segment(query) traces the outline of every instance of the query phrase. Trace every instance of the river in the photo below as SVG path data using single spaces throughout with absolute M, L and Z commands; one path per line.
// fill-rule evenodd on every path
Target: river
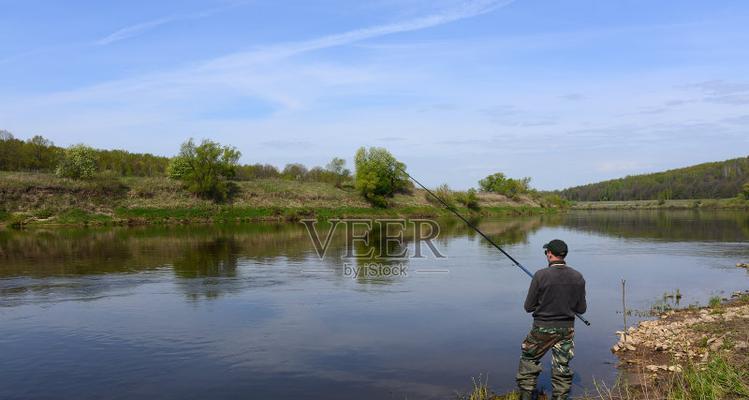
M 287 399 L 310 398 L 341 399 L 452 399 L 456 391 L 468 391 L 472 377 L 488 377 L 489 386 L 498 391 L 513 389 L 520 344 L 532 321 L 521 308 L 530 279 L 480 237 L 454 220 L 439 220 L 440 234 L 433 242 L 442 259 L 424 247 L 423 258 L 361 260 L 347 257 L 347 240 L 338 227 L 323 258 L 317 254 L 304 226 L 298 223 L 213 226 L 171 226 L 0 230 L 0 399 L 158 398 L 167 399 Z M 705 304 L 711 296 L 729 297 L 732 291 L 747 289 L 749 274 L 734 264 L 749 261 L 749 213 L 722 211 L 575 211 L 559 215 L 489 218 L 478 221 L 484 231 L 531 270 L 544 267 L 543 243 L 558 237 L 570 244 L 568 263 L 584 274 L 587 285 L 589 327 L 577 323 L 574 394 L 593 389 L 594 379 L 609 383 L 616 379 L 616 359 L 609 350 L 621 328 L 621 280 L 626 279 L 630 322 L 637 322 L 638 312 L 676 301 L 663 298 L 664 292 L 680 292 L 679 305 Z M 407 231 L 403 241 L 392 244 L 413 256 L 417 243 Z M 371 261 L 388 268 L 372 274 L 352 274 Z M 548 355 L 540 385 L 550 388 Z M 355 254 L 382 247 L 357 243 Z M 321 239 L 325 239 L 325 226 L 318 226 Z

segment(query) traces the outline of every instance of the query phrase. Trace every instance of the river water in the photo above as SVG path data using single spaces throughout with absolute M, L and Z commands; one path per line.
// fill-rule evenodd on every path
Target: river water
M 285 399 L 450 399 L 471 387 L 471 377 L 486 377 L 493 390 L 513 389 L 520 344 L 532 321 L 521 308 L 530 279 L 478 236 L 453 220 L 440 220 L 441 234 L 432 242 L 443 258 L 437 258 L 426 245 L 421 258 L 348 258 L 346 235 L 336 228 L 325 256 L 320 259 L 302 223 L 85 229 L 0 230 L 0 399 L 158 398 L 169 399 L 232 398 Z M 610 383 L 616 378 L 616 359 L 609 350 L 622 326 L 621 279 L 626 279 L 628 306 L 638 312 L 676 300 L 663 298 L 664 292 L 681 292 L 680 305 L 705 304 L 710 297 L 748 288 L 749 274 L 734 264 L 749 261 L 749 214 L 740 212 L 653 211 L 595 211 L 549 216 L 490 218 L 478 221 L 483 230 L 532 271 L 545 266 L 542 244 L 557 237 L 570 244 L 569 264 L 585 274 L 591 327 L 576 324 L 575 393 L 592 390 L 594 379 Z M 417 243 L 407 229 L 403 241 L 383 247 L 405 249 L 412 257 Z M 355 243 L 354 254 L 383 250 L 382 246 Z M 548 355 L 540 385 L 549 388 Z M 353 276 L 372 261 L 381 269 Z M 317 226 L 323 241 L 327 226 Z

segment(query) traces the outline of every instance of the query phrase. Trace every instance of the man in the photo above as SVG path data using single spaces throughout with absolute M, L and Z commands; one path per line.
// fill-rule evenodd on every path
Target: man
M 548 268 L 541 269 L 534 274 L 525 303 L 525 310 L 533 315 L 534 321 L 532 329 L 523 342 L 521 348 L 522 352 L 516 379 L 523 400 L 530 400 L 535 392 L 538 375 L 541 371 L 540 360 L 548 350 L 552 349 L 552 400 L 568 399 L 573 375 L 568 364 L 573 357 L 575 312 L 581 314 L 586 311 L 585 282 L 581 274 L 566 264 L 565 260 L 568 250 L 566 243 L 556 238 L 543 246 L 548 263 Z

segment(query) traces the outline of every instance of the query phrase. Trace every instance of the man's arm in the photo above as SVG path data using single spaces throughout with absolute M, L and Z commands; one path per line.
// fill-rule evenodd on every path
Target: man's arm
M 587 308 L 586 298 L 585 283 L 584 278 L 582 281 L 582 285 L 581 289 L 576 306 L 574 307 L 573 311 L 579 314 L 582 314 L 586 312 Z
M 535 273 L 533 276 L 524 305 L 525 310 L 529 313 L 535 311 L 538 301 L 538 291 L 539 287 L 538 278 L 538 273 Z

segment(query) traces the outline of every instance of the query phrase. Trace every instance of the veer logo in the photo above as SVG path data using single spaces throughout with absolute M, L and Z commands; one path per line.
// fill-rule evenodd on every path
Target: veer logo
M 438 236 L 440 232 L 439 224 L 435 220 L 425 219 L 334 219 L 327 220 L 330 225 L 323 242 L 316 228 L 317 219 L 306 219 L 300 221 L 305 227 L 315 250 L 319 258 L 324 258 L 338 225 L 344 225 L 345 233 L 346 258 L 391 258 L 400 259 L 409 258 L 407 248 L 400 246 L 390 246 L 390 244 L 400 244 L 404 242 L 404 235 L 409 222 L 413 227 L 413 238 L 415 242 L 414 253 L 410 258 L 425 258 L 421 244 L 425 244 L 435 258 L 447 258 L 437 248 L 433 242 Z M 369 249 L 365 254 L 354 254 L 355 244 L 362 244 Z M 375 226 L 382 234 L 373 239 L 370 234 Z M 379 240 L 379 246 L 371 246 L 373 240 Z M 377 255 L 375 247 L 379 248 Z M 357 234 L 357 227 L 361 233 Z

